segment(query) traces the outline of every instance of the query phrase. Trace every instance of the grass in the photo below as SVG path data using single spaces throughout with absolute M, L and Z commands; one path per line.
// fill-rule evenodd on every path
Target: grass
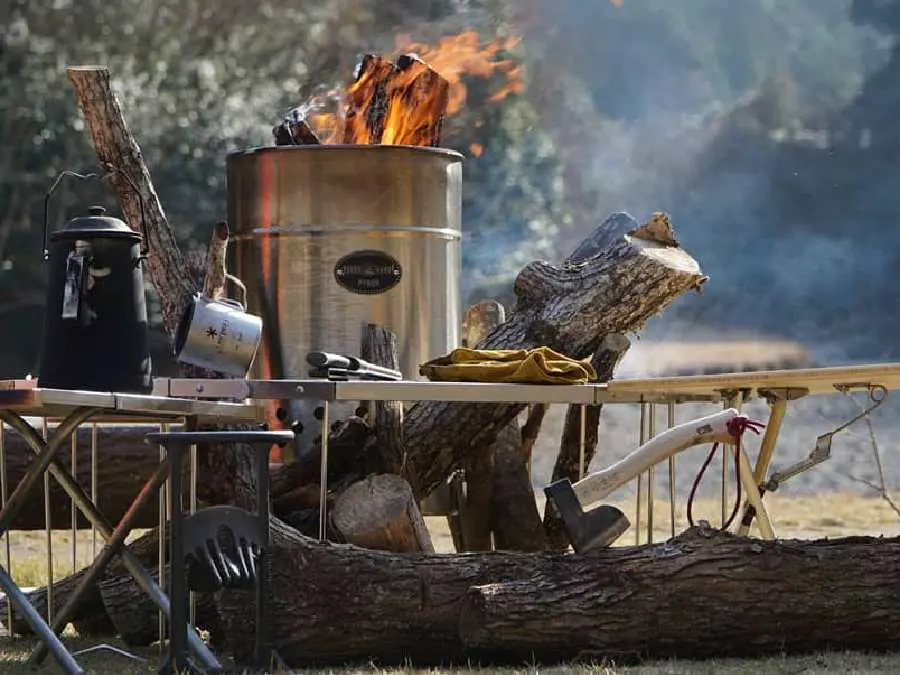
M 419 669 L 404 667 L 385 669 L 374 667 L 355 667 L 342 670 L 303 670 L 304 673 L 327 673 L 387 675 L 428 675 L 440 673 L 477 673 L 481 675 L 523 675 L 527 673 L 540 673 L 548 675 L 795 675 L 831 674 L 894 673 L 900 672 L 900 655 L 875 655 L 840 652 L 795 656 L 779 656 L 757 660 L 719 659 L 697 662 L 672 660 L 647 662 L 639 665 L 618 667 L 615 663 L 581 664 L 544 668 L 526 664 L 513 668 L 485 668 Z M 156 649 L 130 650 L 111 640 L 112 645 L 125 649 L 144 660 L 139 662 L 109 651 L 96 651 L 76 656 L 86 673 L 103 674 L 135 675 L 156 672 L 164 656 Z M 29 651 L 36 641 L 23 639 L 0 645 L 0 672 L 14 675 L 30 673 L 45 674 L 58 673 L 59 669 L 50 657 L 37 670 L 25 665 Z M 73 651 L 93 647 L 97 643 L 72 637 L 65 641 Z
M 779 656 L 755 660 L 659 661 L 620 667 L 615 664 L 575 665 L 538 669 L 527 663 L 517 668 L 477 670 L 481 675 L 520 674 L 537 672 L 564 675 L 581 673 L 603 675 L 655 675 L 720 674 L 791 675 L 821 673 L 900 673 L 900 655 L 872 655 L 848 653 L 825 653 L 805 656 Z M 900 519 L 882 499 L 854 494 L 827 493 L 797 497 L 776 493 L 765 497 L 778 537 L 810 539 L 864 534 L 894 536 L 900 535 Z M 21 586 L 42 586 L 47 579 L 46 536 L 44 532 L 17 532 L 12 534 L 10 543 L 13 559 L 11 574 Z M 88 673 L 120 673 L 124 675 L 156 672 L 162 657 L 158 647 L 136 651 L 108 638 L 108 643 L 135 654 L 145 661 L 137 662 L 110 651 L 93 651 L 77 658 Z M 0 637 L 0 674 L 59 673 L 50 657 L 40 669 L 32 670 L 24 663 L 35 640 L 26 638 L 11 640 Z M 52 538 L 54 577 L 58 579 L 72 572 L 71 532 L 54 532 Z M 658 496 L 654 504 L 654 541 L 665 540 L 671 533 L 668 501 Z M 442 672 L 469 673 L 478 669 L 459 669 L 444 671 L 403 668 L 387 670 L 370 667 L 346 669 L 342 673 L 372 673 L 421 674 Z M 444 518 L 428 518 L 437 551 L 450 551 L 452 547 Z M 694 519 L 704 518 L 715 524 L 720 520 L 719 500 L 701 500 L 695 506 Z M 77 534 L 75 565 L 82 566 L 91 560 L 91 535 L 88 530 Z M 629 545 L 635 542 L 635 500 L 631 499 L 618 504 L 632 521 L 633 527 L 616 543 Z M 65 639 L 73 650 L 95 647 L 98 641 L 80 639 L 69 630 Z M 676 506 L 676 533 L 686 526 L 684 504 L 682 499 Z M 641 519 L 642 537 L 646 537 L 646 507 Z M 0 546 L 0 564 L 6 564 L 5 547 Z

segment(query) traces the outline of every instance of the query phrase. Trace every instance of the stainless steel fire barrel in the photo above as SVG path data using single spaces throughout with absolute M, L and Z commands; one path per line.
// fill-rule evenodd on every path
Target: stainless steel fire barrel
M 248 311 L 262 317 L 264 334 L 253 375 L 259 377 L 307 377 L 306 353 L 314 350 L 358 355 L 363 324 L 374 321 L 397 334 L 401 370 L 406 379 L 419 379 L 418 365 L 458 346 L 460 319 L 460 259 L 462 155 L 447 149 L 384 145 L 322 145 L 318 146 L 270 146 L 234 152 L 227 156 L 228 225 L 232 228 L 236 274 L 246 283 Z M 294 404 L 290 413 L 303 424 L 307 439 L 316 432 L 311 409 Z M 338 414 L 354 409 L 350 403 Z

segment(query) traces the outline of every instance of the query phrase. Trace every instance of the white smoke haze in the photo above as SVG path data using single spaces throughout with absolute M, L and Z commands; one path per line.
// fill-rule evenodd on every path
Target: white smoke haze
M 810 48 L 807 37 L 791 29 L 791 11 L 824 13 L 852 48 L 851 53 L 834 53 L 799 64 L 775 58 L 746 82 L 722 81 L 722 67 L 712 56 L 691 69 L 667 56 L 668 26 L 622 23 L 614 30 L 603 30 L 601 21 L 617 21 L 615 12 L 640 11 L 627 0 L 621 8 L 572 0 L 544 4 L 540 22 L 524 39 L 525 51 L 537 55 L 529 66 L 529 97 L 539 108 L 542 128 L 562 149 L 568 193 L 582 198 L 579 219 L 559 232 L 551 259 L 562 260 L 608 213 L 625 210 L 641 222 L 657 210 L 669 212 L 679 240 L 711 277 L 702 294 L 684 296 L 640 332 L 645 342 L 758 340 L 762 352 L 771 341 L 786 340 L 797 342 L 816 366 L 885 361 L 899 356 L 882 301 L 900 241 L 869 226 L 869 200 L 879 192 L 877 185 L 857 197 L 851 184 L 807 185 L 803 169 L 785 170 L 785 150 L 870 142 L 869 134 L 854 132 L 845 137 L 819 129 L 824 119 L 841 119 L 843 106 L 851 105 L 863 82 L 885 64 L 893 44 L 871 29 L 851 24 L 849 0 L 801 1 L 765 17 L 788 41 L 780 53 L 793 54 Z M 783 486 L 784 492 L 871 491 L 851 476 L 874 481 L 875 469 L 868 431 L 862 422 L 834 439 L 832 460 Z M 837 393 L 791 403 L 774 463 L 783 466 L 807 455 L 818 436 L 855 414 L 857 407 Z M 608 405 L 602 413 L 600 449 L 592 468 L 604 467 L 637 447 L 638 406 Z M 900 478 L 898 404 L 890 398 L 874 416 L 888 479 Z M 559 443 L 564 407 L 550 412 L 535 451 L 534 485 L 538 489 L 548 482 Z M 510 233 L 492 232 L 488 239 L 467 239 L 463 245 L 478 248 L 468 254 L 485 270 L 498 270 L 500 256 L 518 244 Z M 500 275 L 471 275 L 464 280 L 463 297 L 471 302 L 491 294 L 510 303 L 513 269 Z M 726 2 L 714 9 L 703 3 L 713 17 L 695 29 L 735 33 L 746 7 Z M 679 494 L 684 496 L 707 449 L 686 452 L 679 466 Z M 656 372 L 632 337 L 635 349 L 616 376 L 635 377 Z M 824 86 L 834 59 L 844 59 L 855 68 L 855 80 L 830 89 Z M 598 100 L 595 94 L 610 73 L 622 73 L 627 85 L 617 100 Z M 704 483 L 704 494 L 716 495 L 722 470 L 717 460 Z M 680 405 L 679 420 L 710 413 L 716 406 Z M 768 417 L 764 402 L 752 401 L 745 410 L 760 419 Z M 692 17 L 699 3 L 685 0 L 677 5 Z M 842 201 L 834 211 L 820 206 L 834 195 Z M 773 116 L 785 124 L 768 129 L 763 124 Z M 733 58 L 740 59 L 741 44 L 733 44 Z M 841 155 L 827 151 L 828 161 L 841 161 Z M 665 410 L 659 410 L 658 429 L 665 424 Z M 754 454 L 759 439 L 748 441 Z

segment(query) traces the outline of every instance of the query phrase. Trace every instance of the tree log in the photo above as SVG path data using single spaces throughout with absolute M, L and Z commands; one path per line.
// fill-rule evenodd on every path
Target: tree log
M 273 551 L 274 584 L 281 591 L 274 600 L 272 638 L 282 657 L 294 668 L 365 662 L 422 666 L 485 661 L 512 663 L 567 660 L 588 653 L 598 659 L 635 656 L 685 659 L 833 649 L 894 649 L 900 634 L 900 612 L 890 591 L 900 580 L 896 562 L 900 552 L 900 539 L 862 537 L 832 540 L 766 542 L 693 529 L 664 544 L 636 547 L 612 547 L 581 555 L 550 553 L 476 553 L 440 555 L 401 555 L 317 542 L 298 536 Z M 216 602 L 227 649 L 242 663 L 251 656 L 253 645 L 252 593 L 228 590 L 217 593 Z
M 394 474 L 380 474 L 371 476 L 350 486 L 338 498 L 330 515 L 333 525 L 347 543 L 366 548 L 398 552 L 435 552 L 430 536 L 410 486 L 402 477 Z
M 498 550 L 533 551 L 544 551 L 547 546 L 546 535 L 537 506 L 528 468 L 523 460 L 521 449 L 521 436 L 517 426 L 507 425 L 499 434 L 493 445 L 494 472 L 490 508 L 491 526 L 494 533 L 494 548 Z
M 551 480 L 556 481 L 567 477 L 573 484 L 581 479 L 581 427 L 582 421 L 581 406 L 572 405 L 567 408 L 560 448 L 554 467 Z M 598 376 L 598 382 L 611 380 L 615 369 L 630 347 L 630 342 L 626 336 L 620 333 L 612 333 L 607 335 L 594 355 L 591 362 Z M 584 469 L 586 473 L 597 447 L 602 404 L 585 406 L 584 417 Z M 562 523 L 550 503 L 545 504 L 544 524 L 550 549 L 563 551 L 569 548 L 570 543 Z
M 128 647 L 146 647 L 159 640 L 158 608 L 139 587 L 130 575 L 112 577 L 106 576 L 99 586 L 99 591 L 106 614 L 114 630 L 112 634 L 118 635 Z M 218 618 L 212 593 L 197 593 L 196 598 L 195 626 L 199 629 L 208 630 L 212 634 L 218 634 Z M 164 567 L 164 579 L 170 579 L 169 564 Z M 158 584 L 159 580 L 158 570 L 152 570 L 151 575 Z
M 515 284 L 517 302 L 507 321 L 488 334 L 477 347 L 502 349 L 533 348 L 543 345 L 574 358 L 587 358 L 594 352 L 606 334 L 636 330 L 685 292 L 699 288 L 705 279 L 697 262 L 682 249 L 631 235 L 639 226 L 628 214 L 613 214 L 560 266 L 540 261 L 528 264 L 518 275 Z M 411 472 L 418 480 L 419 497 L 428 494 L 468 457 L 493 442 L 499 432 L 524 408 L 524 404 L 468 404 L 441 402 L 422 402 L 409 407 L 404 418 L 404 443 Z
M 130 181 L 117 174 L 112 175 L 111 180 L 127 223 L 138 232 L 144 222 L 150 254 L 147 262 L 151 279 L 160 299 L 163 322 L 169 336 L 173 335 L 183 312 L 200 284 L 194 279 L 178 246 L 174 232 L 167 219 L 138 145 L 127 125 L 119 100 L 112 88 L 109 70 L 101 66 L 74 66 L 66 69 L 100 163 L 106 169 L 116 169 L 129 177 Z M 198 446 L 198 465 L 203 474 L 207 490 L 215 496 L 213 503 L 226 503 L 249 509 L 254 508 L 256 486 L 253 468 L 254 449 L 244 444 Z M 208 371 L 182 364 L 181 370 L 185 377 L 223 378 L 223 373 Z
M 693 530 L 663 545 L 615 549 L 612 555 L 596 558 L 573 555 L 565 569 L 540 568 L 531 578 L 480 585 L 469 590 L 460 617 L 460 633 L 467 647 L 486 649 L 507 659 L 567 660 L 586 655 L 615 659 L 732 657 L 828 650 L 893 650 L 900 635 L 899 613 L 890 591 L 900 580 L 896 562 L 900 549 L 900 540 L 863 537 L 830 540 L 765 542 Z
M 143 439 L 146 433 L 158 430 L 158 426 L 150 425 L 107 426 L 97 425 L 97 489 L 99 503 L 105 515 L 115 523 L 119 520 L 158 465 L 158 458 L 154 452 L 148 452 Z M 7 432 L 4 438 L 6 455 L 7 482 L 12 486 L 18 485 L 32 464 L 36 456 L 18 434 Z M 78 428 L 74 477 L 87 494 L 91 494 L 91 427 Z M 45 527 L 43 490 L 36 490 L 28 498 L 12 526 L 11 530 L 37 530 Z M 50 500 L 51 526 L 55 529 L 71 529 L 71 500 L 56 480 L 50 480 Z M 151 509 L 145 509 L 138 517 L 136 528 L 149 528 L 157 525 L 157 514 Z M 67 446 L 58 453 L 57 458 L 66 469 L 72 470 L 71 446 Z M 78 528 L 89 528 L 90 524 L 76 507 Z M 198 495 L 204 498 L 204 487 L 202 481 L 198 485 Z M 183 472 L 187 491 L 187 468 Z

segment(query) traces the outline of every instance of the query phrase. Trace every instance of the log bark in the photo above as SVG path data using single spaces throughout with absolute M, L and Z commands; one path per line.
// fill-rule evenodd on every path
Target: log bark
M 592 355 L 606 334 L 636 330 L 687 291 L 698 289 L 705 280 L 697 262 L 682 249 L 631 235 L 640 226 L 628 214 L 613 214 L 560 266 L 540 261 L 528 264 L 518 275 L 515 284 L 517 302 L 508 319 L 485 337 L 477 347 L 508 349 L 548 346 L 571 357 L 586 358 Z M 525 407 L 521 404 L 467 404 L 440 402 L 423 402 L 410 406 L 404 417 L 404 442 L 411 473 L 417 477 L 419 496 L 428 494 L 468 457 L 493 442 L 499 432 Z
M 664 544 L 602 549 L 584 555 L 505 553 L 498 552 L 439 555 L 399 555 L 295 538 L 274 548 L 274 586 L 282 590 L 274 600 L 272 638 L 282 657 L 294 668 L 369 662 L 422 667 L 474 661 L 514 664 L 568 660 L 581 656 L 622 659 L 632 656 L 687 659 L 835 649 L 894 649 L 900 636 L 900 612 L 890 591 L 900 580 L 900 539 L 861 537 L 835 540 L 766 542 L 693 529 Z M 215 596 L 226 647 L 241 664 L 253 653 L 253 613 L 246 610 L 253 597 L 249 592 L 223 591 Z
M 158 608 L 138 586 L 130 575 L 107 577 L 99 584 L 99 591 L 106 614 L 113 629 L 113 634 L 119 636 L 125 644 L 131 647 L 147 647 L 158 640 Z M 208 630 L 212 634 L 218 634 L 218 617 L 213 596 L 208 593 L 196 593 L 195 626 L 201 630 Z M 170 579 L 169 565 L 164 567 L 164 579 Z M 158 584 L 159 580 L 158 570 L 152 570 L 151 575 Z
M 547 568 L 536 572 L 532 578 L 477 586 L 469 590 L 459 620 L 463 642 L 474 649 L 487 649 L 508 659 L 526 656 L 539 661 L 555 661 L 587 656 L 614 659 L 731 657 L 846 649 L 863 651 L 893 649 L 900 634 L 899 613 L 888 590 L 900 582 L 896 561 L 900 548 L 900 540 L 862 537 L 829 540 L 765 542 L 693 530 L 664 545 L 618 549 L 607 561 L 571 556 L 582 564 L 570 566 L 564 577 Z
M 560 448 L 552 474 L 552 481 L 568 478 L 573 484 L 581 479 L 581 427 L 582 421 L 581 406 L 568 406 L 566 414 Z M 598 376 L 598 381 L 609 381 L 612 377 L 615 369 L 630 347 L 630 343 L 627 337 L 620 333 L 613 333 L 606 336 L 592 358 L 591 362 Z M 584 418 L 584 464 L 585 474 L 595 454 L 599 435 L 599 424 L 603 405 L 585 405 Z M 549 547 L 554 550 L 564 551 L 569 548 L 570 542 L 560 519 L 551 505 L 545 503 L 544 522 Z
M 337 499 L 330 516 L 333 525 L 345 542 L 365 548 L 397 552 L 422 552 L 435 553 L 432 541 L 411 489 L 404 479 L 394 474 L 381 474 L 371 476 L 350 486 Z
M 165 214 L 139 147 L 128 126 L 118 98 L 112 87 L 109 69 L 101 66 L 72 66 L 66 70 L 100 163 L 107 170 L 114 169 L 128 176 L 129 181 L 117 173 L 111 179 L 126 221 L 136 231 L 145 230 L 148 239 L 149 255 L 147 263 L 151 279 L 160 299 L 163 323 L 169 335 L 173 335 L 185 308 L 200 284 L 192 275 Z M 256 488 L 253 466 L 254 449 L 242 444 L 198 446 L 198 465 L 203 474 L 207 490 L 215 496 L 213 503 L 228 503 L 251 510 L 254 506 Z M 182 364 L 181 369 L 184 376 L 218 378 L 224 375 Z
M 544 404 L 534 404 L 529 407 L 527 418 L 521 429 L 521 453 L 526 466 L 531 466 L 533 448 L 539 435 L 545 415 L 548 409 L 548 405 Z
M 537 506 L 528 468 L 523 460 L 521 449 L 521 436 L 517 426 L 508 425 L 499 434 L 493 446 L 494 470 L 490 509 L 491 525 L 494 535 L 494 548 L 498 550 L 533 551 L 544 551 L 547 546 L 547 538 Z
M 215 226 L 207 253 L 205 265 L 205 274 L 203 288 L 204 295 L 211 299 L 218 299 L 224 297 L 226 293 L 226 257 L 229 234 L 229 229 L 227 223 L 219 221 Z

